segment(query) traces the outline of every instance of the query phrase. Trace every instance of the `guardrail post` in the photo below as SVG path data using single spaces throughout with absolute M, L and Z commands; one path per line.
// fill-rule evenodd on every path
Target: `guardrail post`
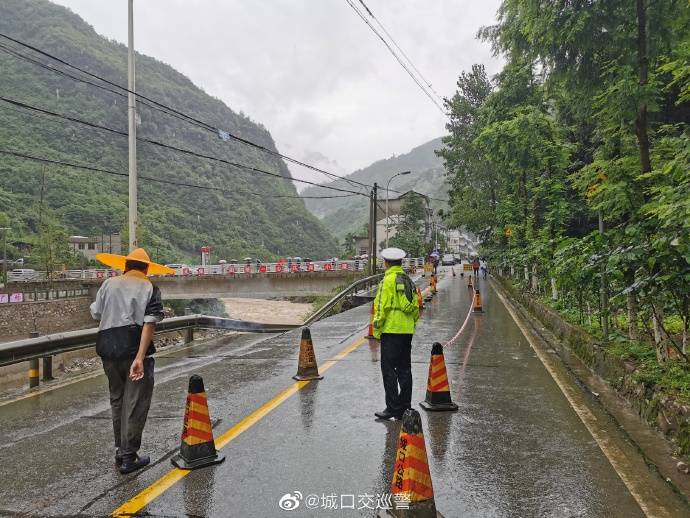
M 53 356 L 42 357 L 43 374 L 42 379 L 44 381 L 49 381 L 54 379 L 52 375 L 52 364 Z
M 188 327 L 190 328 L 185 329 L 184 336 L 184 344 L 188 344 L 194 341 L 194 328 L 192 327 Z
M 38 358 L 29 360 L 29 370 L 28 374 L 29 378 L 29 388 L 39 387 L 39 365 Z M 36 330 L 29 333 L 29 338 L 35 338 L 39 336 L 39 334 Z

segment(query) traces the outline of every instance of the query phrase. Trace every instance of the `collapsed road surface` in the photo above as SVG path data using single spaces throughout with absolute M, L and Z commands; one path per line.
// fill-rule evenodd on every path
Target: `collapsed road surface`
M 388 501 L 400 422 L 376 422 L 372 414 L 384 406 L 377 342 L 364 339 L 370 308 L 363 306 L 320 321 L 311 330 L 322 381 L 294 383 L 300 339 L 299 330 L 275 336 L 238 335 L 162 352 L 156 359 L 156 388 L 141 452 L 151 455 L 152 464 L 141 472 L 122 476 L 114 466 L 106 379 L 100 375 L 0 405 L 0 514 L 12 516 L 100 516 L 114 513 L 162 516 L 374 516 Z M 626 516 L 687 516 L 689 508 L 651 471 L 594 400 L 586 395 L 538 344 L 530 344 L 489 282 L 479 281 L 484 312 L 467 316 L 473 299 L 466 279 L 446 274 L 441 278 L 438 295 L 426 307 L 413 342 L 413 405 L 420 411 L 437 509 L 447 517 L 472 516 Z M 169 461 L 179 447 L 188 379 L 192 372 L 203 376 L 216 443 L 226 460 L 222 464 L 190 472 L 177 471 Z M 431 344 L 455 338 L 445 349 L 445 361 L 453 401 L 460 407 L 457 413 L 427 413 L 416 404 L 425 399 Z M 287 497 L 296 509 L 287 512 L 278 505 Z

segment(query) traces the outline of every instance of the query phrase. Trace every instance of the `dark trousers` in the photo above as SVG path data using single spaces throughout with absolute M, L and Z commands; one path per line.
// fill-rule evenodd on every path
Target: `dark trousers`
M 154 384 L 154 359 L 147 356 L 144 360 L 144 377 L 137 381 L 132 381 L 129 377 L 129 370 L 133 360 L 102 360 L 104 370 L 109 382 L 109 387 L 115 445 L 122 456 L 135 456 L 141 445 L 141 440 L 151 401 Z
M 381 366 L 385 395 L 386 409 L 394 413 L 401 413 L 411 407 L 412 384 L 411 363 L 411 350 L 412 334 L 393 334 L 383 333 L 381 339 Z

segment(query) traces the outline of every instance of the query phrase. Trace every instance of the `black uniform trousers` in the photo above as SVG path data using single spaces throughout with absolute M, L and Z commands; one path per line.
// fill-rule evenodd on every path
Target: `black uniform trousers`
M 412 334 L 394 334 L 384 333 L 381 337 L 380 353 L 381 357 L 381 366 L 385 395 L 386 409 L 395 414 L 402 414 L 406 409 L 411 408 L 412 385 L 411 362 L 411 350 Z

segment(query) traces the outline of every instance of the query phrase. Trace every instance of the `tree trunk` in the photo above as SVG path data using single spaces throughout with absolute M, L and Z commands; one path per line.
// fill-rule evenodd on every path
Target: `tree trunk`
M 660 322 L 663 317 L 661 313 L 661 309 L 652 307 L 652 315 L 654 340 L 658 364 L 665 364 L 668 360 L 668 352 L 665 346 L 665 340 L 664 340 Z
M 555 278 L 551 277 L 550 281 L 551 285 L 551 297 L 554 301 L 558 300 L 558 292 Z
M 628 336 L 630 340 L 638 340 L 639 336 L 637 322 L 637 302 L 635 290 L 630 290 L 627 294 L 627 309 L 628 331 Z M 626 269 L 624 272 L 624 278 L 625 284 L 628 289 L 634 284 L 635 280 L 634 270 L 630 269 Z
M 536 264 L 532 264 L 532 270 L 531 287 L 533 292 L 537 292 L 539 288 L 538 284 L 537 269 Z
M 592 317 L 591 311 L 591 307 L 589 302 L 588 300 L 586 304 L 587 306 L 587 310 L 588 324 L 591 328 L 592 324 L 592 320 L 591 315 Z
M 637 18 L 638 32 L 637 36 L 638 54 L 639 82 L 640 86 L 645 87 L 648 83 L 648 77 L 649 61 L 647 49 L 647 22 L 645 0 L 636 0 L 637 8 Z M 645 101 L 639 104 L 635 128 L 639 148 L 641 165 L 643 174 L 652 170 L 650 155 L 650 150 L 647 126 L 647 105 Z

